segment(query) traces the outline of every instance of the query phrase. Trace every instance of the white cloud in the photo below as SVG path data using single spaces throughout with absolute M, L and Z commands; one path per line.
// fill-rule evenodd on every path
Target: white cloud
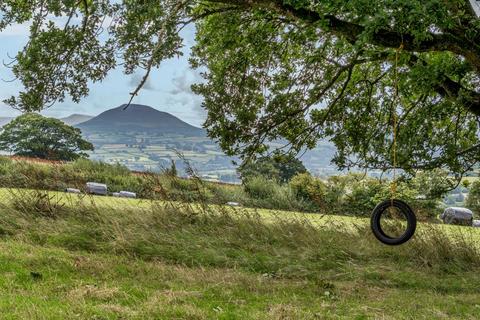
M 139 73 L 134 73 L 130 78 L 129 84 L 131 87 L 136 89 L 139 86 L 143 79 L 144 75 L 143 75 Z M 151 77 L 148 77 L 146 81 L 142 88 L 142 89 L 146 90 L 150 90 L 154 91 L 155 89 L 151 82 Z
M 189 68 L 185 68 L 181 73 L 174 76 L 172 80 L 173 88 L 167 92 L 170 94 L 169 101 L 173 104 L 190 107 L 196 114 L 202 118 L 206 117 L 205 116 L 205 110 L 201 106 L 203 99 L 201 96 L 195 94 L 191 89 L 191 85 L 196 83 L 200 83 L 202 79 L 198 73 L 193 70 Z

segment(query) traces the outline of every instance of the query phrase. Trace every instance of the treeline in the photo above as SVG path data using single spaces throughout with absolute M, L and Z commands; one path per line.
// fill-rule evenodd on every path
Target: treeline
M 192 169 L 190 179 L 180 178 L 170 169 L 161 174 L 134 174 L 122 165 L 111 165 L 100 162 L 81 159 L 66 164 L 46 164 L 15 160 L 5 157 L 0 157 L 0 187 L 26 188 L 61 191 L 69 187 L 83 189 L 87 181 L 107 183 L 110 193 L 125 190 L 136 192 L 140 198 L 151 199 L 185 201 L 198 201 L 214 204 L 224 204 L 230 202 L 236 202 L 243 206 L 250 207 L 346 215 L 367 216 L 379 201 L 392 197 L 391 183 L 359 174 L 350 174 L 322 179 L 313 176 L 306 172 L 297 174 L 286 182 L 278 182 L 260 175 L 247 178 L 243 185 L 228 185 L 206 182 L 196 178 Z M 429 218 L 438 215 L 441 211 L 445 185 L 449 180 L 445 172 L 438 170 L 430 173 L 421 173 L 412 179 L 399 181 L 394 196 L 407 201 L 414 207 L 420 217 Z

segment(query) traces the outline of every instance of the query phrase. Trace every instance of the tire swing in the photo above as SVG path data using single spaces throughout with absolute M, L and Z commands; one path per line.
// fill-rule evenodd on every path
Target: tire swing
M 378 240 L 384 244 L 392 246 L 404 244 L 406 242 L 410 240 L 415 233 L 417 220 L 414 212 L 408 204 L 401 200 L 395 199 L 383 201 L 373 211 L 371 219 L 371 228 L 373 233 Z
M 415 233 L 417 221 L 415 213 L 409 205 L 405 202 L 395 198 L 397 185 L 396 176 L 396 168 L 397 164 L 396 149 L 397 123 L 397 117 L 395 107 L 395 102 L 398 97 L 398 65 L 399 53 L 403 48 L 403 44 L 396 50 L 395 71 L 395 83 L 394 102 L 392 103 L 393 143 L 392 149 L 393 167 L 393 178 L 391 186 L 391 199 L 384 201 L 377 205 L 373 211 L 371 218 L 371 229 L 375 237 L 381 242 L 386 245 L 394 246 L 403 244 L 410 240 Z

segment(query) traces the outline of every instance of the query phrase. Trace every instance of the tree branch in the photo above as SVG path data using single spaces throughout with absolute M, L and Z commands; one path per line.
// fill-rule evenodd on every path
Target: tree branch
M 389 48 L 397 48 L 403 43 L 403 50 L 415 52 L 444 51 L 449 51 L 462 56 L 471 63 L 474 68 L 480 72 L 480 51 L 465 47 L 465 39 L 460 38 L 452 33 L 429 33 L 428 38 L 420 41 L 413 35 L 408 33 L 402 34 L 398 32 L 386 29 L 379 29 L 371 35 L 370 43 L 374 45 Z M 311 23 L 318 23 L 322 22 L 326 23 L 329 32 L 348 40 L 352 44 L 356 43 L 366 31 L 365 27 L 359 24 L 340 19 L 331 14 L 323 15 L 315 11 L 305 8 L 297 8 L 291 5 L 278 0 L 262 0 L 258 1 L 244 0 L 208 0 L 208 2 L 228 4 L 244 7 L 273 9 L 278 12 L 299 20 Z

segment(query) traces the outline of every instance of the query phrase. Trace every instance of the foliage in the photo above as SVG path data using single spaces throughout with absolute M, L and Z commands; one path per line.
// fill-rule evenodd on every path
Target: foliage
M 245 192 L 253 198 L 260 199 L 265 199 L 273 196 L 275 192 L 275 183 L 262 176 L 255 176 L 245 182 L 244 188 Z
M 335 214 L 359 216 L 366 216 L 370 215 L 374 207 L 380 202 L 393 197 L 407 201 L 415 210 L 418 217 L 422 219 L 430 219 L 436 217 L 441 209 L 440 202 L 444 194 L 443 193 L 427 199 L 424 198 L 424 191 L 438 187 L 429 185 L 422 175 L 411 180 L 397 181 L 397 185 L 394 194 L 391 181 L 383 181 L 359 174 L 350 174 L 346 175 L 329 177 L 326 181 L 307 175 L 300 175 L 295 177 L 290 184 L 299 198 L 306 199 L 310 202 L 315 204 L 316 211 L 323 212 L 329 214 Z M 416 180 L 421 179 L 421 183 Z
M 176 176 L 178 176 L 178 172 L 176 167 L 175 160 L 172 159 L 171 161 L 171 165 L 170 169 L 167 170 L 167 174 L 168 174 L 175 177 Z
M 418 172 L 413 181 L 414 187 L 422 193 L 427 199 L 436 198 L 440 198 L 444 196 L 448 191 L 455 188 L 455 181 L 450 178 L 447 171 L 438 169 L 434 169 L 434 170 L 426 172 Z
M 268 142 L 280 138 L 287 140 L 291 148 L 301 152 L 304 147 L 313 147 L 319 139 L 331 139 L 339 150 L 334 160 L 340 168 L 360 167 L 387 170 L 397 165 L 412 174 L 416 171 L 442 167 L 459 174 L 469 170 L 480 158 L 477 118 L 480 114 L 479 72 L 480 68 L 480 52 L 469 38 L 480 38 L 478 24 L 466 3 L 460 0 L 449 6 L 442 5 L 440 1 L 419 1 L 411 0 L 398 3 L 383 1 L 367 6 L 364 1 L 354 1 L 345 6 L 342 2 L 274 1 L 273 9 L 268 9 L 268 5 L 252 6 L 251 10 L 213 16 L 199 24 L 194 66 L 207 69 L 204 83 L 194 86 L 194 91 L 205 97 L 204 105 L 209 112 L 206 124 L 212 137 L 220 140 L 223 148 L 232 154 L 246 154 L 264 152 L 268 147 Z M 468 38 L 454 50 L 446 47 L 451 35 Z M 398 126 L 396 137 L 396 163 L 393 163 L 392 125 L 396 122 Z M 474 52 L 475 59 L 465 58 L 467 52 Z M 428 8 L 436 7 L 434 16 Z M 394 96 L 398 85 L 399 97 Z M 433 34 L 433 29 L 443 30 Z
M 256 160 L 251 160 L 242 164 L 238 170 L 243 181 L 246 181 L 251 178 L 257 176 L 261 176 L 267 179 L 274 180 L 281 183 L 285 183 L 291 180 L 291 178 L 297 174 L 307 172 L 307 170 L 300 160 L 290 155 L 275 154 L 272 156 L 268 156 L 262 157 Z
M 315 204 L 319 208 L 325 208 L 326 204 L 326 199 L 327 187 L 323 181 L 317 178 L 312 177 L 309 173 L 302 173 L 293 177 L 289 184 L 295 193 L 297 197 L 306 200 L 310 201 Z
M 60 120 L 52 118 L 47 118 L 35 113 L 28 113 L 18 117 L 5 126 L 0 135 L 0 149 L 14 153 L 15 155 L 52 160 L 59 160 L 70 161 L 82 157 L 89 157 L 84 151 L 90 151 L 94 149 L 92 144 L 82 138 L 80 130 L 67 125 Z
M 476 215 L 480 215 L 480 181 L 476 180 L 475 182 L 471 183 L 468 196 L 466 200 L 466 206 L 470 209 L 475 212 Z
M 245 182 L 243 187 L 244 195 L 240 194 L 238 199 L 238 189 L 236 199 L 245 206 L 270 209 L 304 211 L 316 211 L 316 208 L 302 199 L 298 199 L 294 191 L 290 186 L 285 184 L 281 185 L 277 182 L 273 180 L 269 180 L 262 176 L 254 176 Z
M 119 165 L 112 165 L 80 158 L 74 162 L 63 164 L 41 164 L 15 160 L 0 156 L 0 187 L 7 187 L 62 191 L 69 187 L 84 189 L 86 182 L 94 181 L 107 184 L 110 192 L 118 192 L 124 190 L 135 192 L 141 198 L 171 200 L 187 202 L 197 201 L 215 204 L 225 204 L 229 202 L 236 202 L 246 207 L 313 212 L 329 214 L 368 216 L 377 203 L 392 197 L 390 182 L 356 174 L 329 177 L 326 181 L 306 173 L 297 175 L 287 184 L 281 184 L 261 176 L 251 178 L 242 186 L 213 183 L 200 180 L 194 174 L 189 180 L 168 174 L 156 174 L 152 173 L 136 174 L 129 171 L 126 167 Z M 419 174 L 418 179 L 399 181 L 395 197 L 405 200 L 412 205 L 420 218 L 430 219 L 435 217 L 440 213 L 443 194 L 425 199 L 425 191 L 436 189 L 438 185 L 429 186 L 430 180 Z
M 387 169 L 397 166 L 411 172 L 442 167 L 461 176 L 480 160 L 477 118 L 480 113 L 480 23 L 467 0 L 445 2 L 440 0 L 379 1 L 320 1 L 264 0 L 181 1 L 165 0 L 155 2 L 93 0 L 84 2 L 52 0 L 40 6 L 37 2 L 7 1 L 0 5 L 0 31 L 20 23 L 31 23 L 29 41 L 11 63 L 12 71 L 25 87 L 18 96 L 6 100 L 8 104 L 29 111 L 38 111 L 69 96 L 76 102 L 88 94 L 88 83 L 103 80 L 121 61 L 126 75 L 145 69 L 145 76 L 131 96 L 136 96 L 152 71 L 164 60 L 182 54 L 183 43 L 180 32 L 188 23 L 195 23 L 197 40 L 190 60 L 193 68 L 201 70 L 204 81 L 193 86 L 194 92 L 203 96 L 208 118 L 205 124 L 210 136 L 219 141 L 223 149 L 230 154 L 248 155 L 265 152 L 270 141 L 283 139 L 291 150 L 299 152 L 314 147 L 318 140 L 327 138 L 336 145 L 338 152 L 334 160 L 340 168 L 356 167 Z M 392 157 L 393 139 L 391 125 L 398 122 L 395 164 Z M 57 21 L 65 21 L 65 25 L 54 24 L 52 17 Z

